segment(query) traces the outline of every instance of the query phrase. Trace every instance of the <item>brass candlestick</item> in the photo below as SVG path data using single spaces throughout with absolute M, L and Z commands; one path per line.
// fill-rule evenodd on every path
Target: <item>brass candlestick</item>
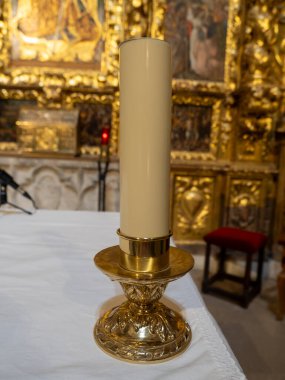
M 120 238 L 120 246 L 110 247 L 99 252 L 94 259 L 97 267 L 113 280 L 119 281 L 127 298 L 126 302 L 105 313 L 97 322 L 94 329 L 94 336 L 97 343 L 102 350 L 118 359 L 126 360 L 139 363 L 146 363 L 167 360 L 183 352 L 191 342 L 191 330 L 188 323 L 184 321 L 180 315 L 159 302 L 168 283 L 177 279 L 191 270 L 194 264 L 194 260 L 190 254 L 180 249 L 169 246 L 170 235 L 153 239 L 135 238 L 125 236 L 118 231 Z

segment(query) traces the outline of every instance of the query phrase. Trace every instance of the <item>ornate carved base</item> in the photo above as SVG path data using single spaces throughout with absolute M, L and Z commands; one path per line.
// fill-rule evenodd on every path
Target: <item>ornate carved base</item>
M 119 359 L 142 363 L 168 360 L 184 351 L 190 343 L 192 335 L 189 325 L 183 320 L 179 314 L 157 301 L 161 297 L 167 283 L 149 283 L 151 284 L 125 283 L 120 282 L 129 301 L 109 311 L 99 319 L 94 328 L 94 334 L 97 344 L 106 352 Z
M 94 336 L 97 343 L 102 350 L 118 359 L 139 363 L 148 363 L 168 360 L 183 352 L 189 346 L 192 336 L 190 327 L 179 314 L 159 302 L 168 283 L 181 277 L 191 270 L 194 264 L 194 260 L 190 253 L 171 246 L 169 252 L 169 267 L 160 272 L 140 272 L 127 270 L 120 266 L 120 246 L 113 246 L 98 252 L 94 260 L 97 267 L 113 280 L 118 281 L 123 288 L 127 301 L 107 312 L 97 321 L 94 330 Z

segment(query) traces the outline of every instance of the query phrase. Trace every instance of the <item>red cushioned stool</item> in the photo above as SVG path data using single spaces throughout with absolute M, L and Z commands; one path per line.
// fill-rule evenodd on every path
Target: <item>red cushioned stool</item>
M 262 284 L 262 275 L 264 251 L 265 246 L 267 241 L 267 237 L 261 233 L 247 231 L 236 228 L 223 227 L 215 230 L 207 234 L 204 238 L 207 244 L 206 247 L 206 254 L 204 272 L 204 276 L 202 286 L 202 291 L 205 293 L 209 292 L 218 294 L 237 300 L 242 306 L 246 308 L 254 297 L 260 293 Z M 225 272 L 226 250 L 228 249 L 243 252 L 246 256 L 246 265 L 244 277 L 231 274 Z M 215 287 L 213 284 L 217 281 L 225 280 L 225 279 L 237 282 L 243 285 L 243 291 L 241 295 L 236 294 L 220 288 Z M 211 277 L 209 277 L 209 269 L 211 249 L 211 245 L 217 246 L 221 249 L 219 257 L 218 272 Z M 251 267 L 253 255 L 258 253 L 258 263 L 256 280 L 251 280 Z

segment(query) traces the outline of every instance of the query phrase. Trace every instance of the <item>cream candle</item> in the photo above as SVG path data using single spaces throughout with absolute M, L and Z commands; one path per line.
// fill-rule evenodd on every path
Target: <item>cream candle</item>
M 148 38 L 143 38 L 126 41 L 120 47 L 120 179 L 120 230 L 122 234 L 133 237 L 146 238 L 165 236 L 169 234 L 169 194 L 170 162 L 171 101 L 171 55 L 169 43 L 161 40 Z

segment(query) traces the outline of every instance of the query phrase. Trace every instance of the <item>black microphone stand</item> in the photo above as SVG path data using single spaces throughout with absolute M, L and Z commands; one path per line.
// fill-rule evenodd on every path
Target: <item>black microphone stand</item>
M 7 204 L 15 208 L 20 210 L 29 215 L 32 215 L 32 212 L 29 211 L 22 208 L 21 207 L 14 204 L 10 202 L 8 202 L 7 191 L 7 184 L 3 181 L 0 178 L 0 207 L 5 204 Z
M 108 171 L 109 163 L 109 146 L 107 145 L 102 145 L 100 149 L 100 156 L 98 162 L 98 211 L 105 211 L 105 206 L 106 186 L 106 176 Z
M 7 200 L 7 186 L 0 178 L 0 208 L 3 205 L 8 203 Z

